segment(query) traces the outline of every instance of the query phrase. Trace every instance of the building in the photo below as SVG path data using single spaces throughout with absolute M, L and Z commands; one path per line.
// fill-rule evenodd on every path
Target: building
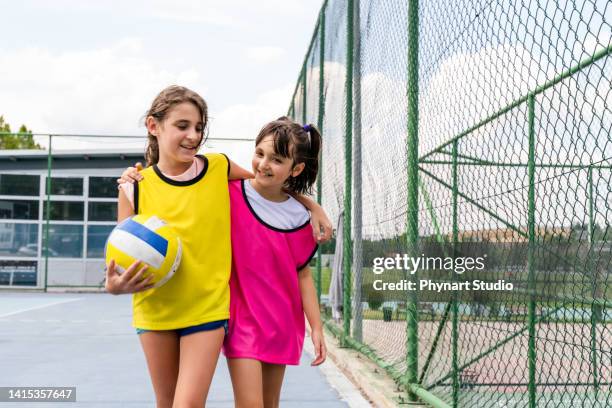
M 108 235 L 116 224 L 117 212 L 117 178 L 126 167 L 144 159 L 142 151 L 55 151 L 51 165 L 50 217 L 48 231 L 49 240 L 48 254 L 44 251 L 47 232 L 46 222 L 48 158 L 47 152 L 42 150 L 0 150 L 0 288 L 41 288 L 59 286 L 97 287 L 103 285 L 104 273 L 104 246 Z

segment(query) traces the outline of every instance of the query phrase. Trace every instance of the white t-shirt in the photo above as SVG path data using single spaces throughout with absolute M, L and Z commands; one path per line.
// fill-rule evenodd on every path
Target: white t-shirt
M 261 196 L 252 186 L 249 180 L 244 181 L 246 197 L 250 205 L 253 210 L 261 220 L 273 227 L 286 230 L 297 228 L 307 223 L 310 217 L 308 210 L 304 206 L 291 196 L 287 195 L 287 200 L 282 202 L 276 202 L 268 200 Z

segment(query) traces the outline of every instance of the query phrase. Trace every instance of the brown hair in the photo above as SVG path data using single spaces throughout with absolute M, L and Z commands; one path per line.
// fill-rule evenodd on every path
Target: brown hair
M 256 146 L 269 134 L 273 137 L 275 153 L 283 157 L 289 158 L 293 160 L 293 166 L 300 163 L 304 163 L 305 167 L 299 175 L 295 177 L 290 176 L 285 183 L 284 187 L 288 192 L 298 194 L 307 193 L 311 193 L 312 186 L 316 180 L 318 169 L 318 158 L 321 147 L 322 141 L 320 133 L 314 126 L 310 124 L 303 126 L 284 116 L 274 121 L 269 123 L 262 128 L 257 137 L 255 142 Z
M 208 113 L 207 104 L 201 96 L 188 88 L 176 85 L 172 85 L 162 90 L 157 96 L 145 116 L 145 120 L 150 116 L 161 123 L 166 117 L 172 108 L 177 105 L 184 102 L 190 102 L 199 109 L 203 124 L 202 136 L 198 145 L 199 146 L 203 143 L 208 123 Z M 159 161 L 159 150 L 158 141 L 156 137 L 147 131 L 148 135 L 148 142 L 146 147 L 145 156 L 148 166 L 155 164 Z

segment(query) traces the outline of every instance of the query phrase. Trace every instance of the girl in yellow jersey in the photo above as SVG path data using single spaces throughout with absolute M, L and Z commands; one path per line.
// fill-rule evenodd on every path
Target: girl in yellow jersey
M 179 269 L 174 277 L 161 287 L 152 288 L 145 269 L 136 262 L 122 274 L 118 274 L 113 261 L 107 266 L 106 290 L 111 294 L 133 293 L 133 324 L 136 328 L 144 351 L 156 396 L 157 408 L 204 406 L 229 319 L 229 282 L 231 263 L 230 221 L 228 179 L 251 178 L 252 174 L 233 163 L 223 154 L 196 155 L 203 140 L 208 120 L 206 103 L 198 94 L 184 87 L 172 86 L 163 90 L 155 99 L 146 117 L 148 144 L 145 156 L 150 167 L 142 171 L 138 182 L 133 185 L 127 183 L 120 185 L 118 222 L 137 213 L 155 214 L 169 223 L 177 232 L 183 242 L 183 254 Z M 309 199 L 303 199 L 304 203 L 315 211 L 312 217 L 322 220 L 323 225 L 328 226 L 329 222 L 320 208 Z M 325 235 L 329 235 L 330 229 L 326 228 Z

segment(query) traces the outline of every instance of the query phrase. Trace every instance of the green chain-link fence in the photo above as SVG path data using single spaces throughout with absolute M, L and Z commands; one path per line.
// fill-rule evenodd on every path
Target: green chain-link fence
M 297 120 L 315 124 L 322 130 L 324 144 L 317 196 L 334 221 L 344 214 L 338 227 L 343 239 L 323 246 L 317 259 L 317 282 L 327 314 L 326 326 L 341 339 L 342 345 L 357 348 L 384 368 L 407 392 L 407 399 L 421 399 L 435 406 L 476 407 L 603 407 L 612 406 L 612 317 L 611 250 L 612 188 L 612 3 L 606 0 L 550 1 L 331 1 L 324 1 L 288 112 Z M 487 254 L 486 268 L 461 274 L 429 268 L 414 275 L 401 268 L 374 274 L 376 257 L 418 256 L 428 249 L 446 256 L 470 253 Z M 449 283 L 467 280 L 512 283 L 512 291 L 374 290 L 377 278 L 388 282 L 429 280 Z

